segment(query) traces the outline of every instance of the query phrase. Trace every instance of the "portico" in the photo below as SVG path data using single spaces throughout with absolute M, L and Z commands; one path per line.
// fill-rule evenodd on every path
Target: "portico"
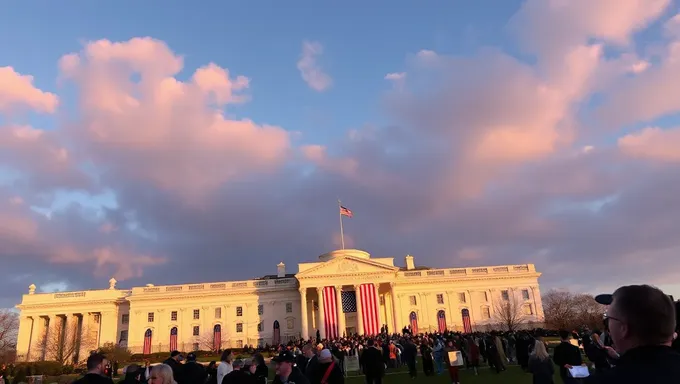
M 299 271 L 296 275 L 300 285 L 301 307 L 301 332 L 303 337 L 313 337 L 318 329 L 322 338 L 333 337 L 341 337 L 350 333 L 369 334 L 378 334 L 382 326 L 386 324 L 394 330 L 397 326 L 391 313 L 386 308 L 395 308 L 394 301 L 388 304 L 386 298 L 393 300 L 396 296 L 393 291 L 395 281 L 399 268 L 394 266 L 392 258 L 371 259 L 367 252 L 352 249 L 335 251 L 319 256 L 320 262 L 299 264 Z

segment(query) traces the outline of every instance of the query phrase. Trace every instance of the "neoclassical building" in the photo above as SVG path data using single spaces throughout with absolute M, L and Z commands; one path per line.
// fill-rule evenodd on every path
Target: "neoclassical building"
M 445 328 L 460 331 L 485 330 L 502 321 L 499 308 L 511 306 L 521 312 L 524 323 L 539 323 L 544 321 L 538 279 L 540 275 L 532 264 L 440 269 L 416 267 L 412 256 L 406 256 L 402 267 L 395 266 L 393 258 L 376 258 L 361 250 L 347 249 L 323 254 L 314 262 L 300 263 L 296 274 L 288 274 L 282 262 L 277 267 L 277 273 L 252 280 L 156 286 L 152 284 L 128 289 L 117 289 L 115 279 L 110 280 L 108 289 L 37 294 L 35 285 L 31 285 L 17 308 L 21 311 L 18 344 L 18 359 L 29 361 L 54 358 L 54 354 L 72 350 L 68 358 L 78 361 L 91 350 L 106 343 L 115 343 L 126 346 L 134 353 L 147 353 L 173 350 L 207 350 L 276 343 L 300 337 L 315 337 L 317 330 L 324 339 L 356 333 L 375 334 L 385 325 L 391 331 L 410 326 L 414 332 L 437 331 Z M 63 346 L 57 349 L 50 343 Z

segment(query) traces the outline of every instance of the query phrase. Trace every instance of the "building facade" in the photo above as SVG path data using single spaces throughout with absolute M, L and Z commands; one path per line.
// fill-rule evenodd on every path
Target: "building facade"
M 542 323 L 543 315 L 538 279 L 540 275 L 532 264 L 485 267 L 436 269 L 416 267 L 412 256 L 405 256 L 405 267 L 395 267 L 393 258 L 372 258 L 366 251 L 348 249 L 335 251 L 320 256 L 317 262 L 299 263 L 297 274 L 287 274 L 284 263 L 277 265 L 277 274 L 252 280 L 160 286 L 149 284 L 127 290 L 117 289 L 115 279 L 109 280 L 109 289 L 75 292 L 37 293 L 33 284 L 17 308 L 21 311 L 17 354 L 20 361 L 53 360 L 57 354 L 63 360 L 81 361 L 87 352 L 107 343 L 124 345 L 134 353 L 149 353 L 175 350 L 211 350 L 277 343 L 301 337 L 315 337 L 318 332 L 323 339 L 352 334 L 376 334 L 385 326 L 392 332 L 409 325 L 415 333 L 446 329 L 462 331 L 485 330 L 505 322 L 502 308 L 516 310 L 523 324 Z

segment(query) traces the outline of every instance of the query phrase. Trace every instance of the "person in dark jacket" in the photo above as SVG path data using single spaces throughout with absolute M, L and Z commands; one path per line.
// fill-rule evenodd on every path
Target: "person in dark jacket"
M 275 364 L 276 375 L 273 381 L 273 384 L 285 384 L 290 382 L 297 384 L 310 384 L 309 381 L 303 373 L 298 368 L 294 366 L 295 356 L 289 350 L 284 350 L 272 359 Z
M 263 357 L 261 353 L 257 353 L 253 355 L 252 363 L 255 367 L 255 371 L 254 373 L 257 384 L 267 384 L 269 371 L 268 367 L 265 362 Z
M 201 364 L 196 361 L 196 355 L 193 353 L 189 353 L 187 356 L 187 361 L 182 368 L 182 376 L 183 382 L 177 382 L 180 384 L 191 384 L 198 383 L 203 384 L 206 380 L 208 375 L 205 367 Z
M 73 382 L 73 384 L 112 384 L 113 382 L 111 378 L 105 376 L 105 368 L 108 363 L 108 361 L 104 355 L 99 353 L 93 353 L 88 358 L 86 363 L 88 371 L 82 378 Z
M 428 376 L 434 375 L 434 363 L 433 356 L 432 351 L 433 353 L 432 347 L 430 347 L 427 339 L 423 339 L 423 340 L 420 346 L 420 351 L 422 358 L 423 370 L 425 375 Z
M 584 351 L 589 361 L 593 363 L 596 371 L 603 371 L 611 367 L 608 361 L 608 352 L 602 344 L 597 333 L 593 333 L 592 335 L 584 337 L 583 340 Z
M 232 362 L 233 370 L 224 377 L 221 384 L 255 384 L 255 377 L 248 371 L 244 369 L 245 365 L 245 360 L 237 359 Z
M 324 349 L 319 354 L 319 364 L 314 376 L 310 383 L 311 384 L 344 384 L 344 376 L 339 364 L 334 358 L 330 350 Z
M 208 376 L 208 378 L 206 382 L 206 384 L 217 384 L 217 366 L 216 361 L 210 361 L 208 367 L 206 368 L 206 372 Z
M 610 305 L 605 316 L 605 325 L 609 332 L 615 349 L 607 348 L 610 357 L 617 358 L 614 368 L 602 372 L 596 372 L 585 381 L 589 384 L 616 384 L 639 383 L 651 384 L 680 383 L 680 354 L 671 348 L 676 326 L 676 315 L 674 305 L 670 298 L 659 289 L 646 285 L 621 286 L 613 295 L 600 295 L 595 298 L 601 304 Z
M 180 384 L 184 382 L 182 375 L 182 371 L 183 367 L 181 363 L 184 359 L 180 352 L 175 350 L 171 352 L 170 357 L 162 363 L 170 366 L 173 372 L 173 376 L 175 381 Z
M 382 379 L 385 373 L 385 366 L 382 355 L 382 351 L 375 347 L 375 343 L 373 339 L 369 339 L 367 342 L 367 346 L 363 351 L 360 357 L 360 364 L 365 376 L 366 384 L 382 384 Z
M 580 348 L 570 343 L 571 332 L 562 329 L 560 332 L 561 343 L 555 347 L 553 359 L 554 363 L 560 368 L 560 376 L 565 384 L 577 383 L 580 381 L 571 377 L 569 373 L 569 369 L 575 366 L 583 365 L 583 364 Z
M 541 340 L 536 340 L 532 353 L 528 360 L 528 369 L 533 375 L 533 384 L 553 384 L 554 366 L 547 351 L 545 344 Z
M 412 379 L 417 378 L 416 361 L 417 353 L 418 353 L 416 345 L 409 339 L 405 339 L 403 357 L 408 366 L 409 374 Z
M 141 383 L 141 378 L 144 372 L 143 368 L 136 364 L 131 364 L 125 368 L 124 376 L 123 380 L 119 381 L 118 384 L 137 384 Z

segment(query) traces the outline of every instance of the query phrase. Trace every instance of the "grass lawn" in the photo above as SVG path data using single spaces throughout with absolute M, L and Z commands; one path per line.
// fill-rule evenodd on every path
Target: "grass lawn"
M 479 375 L 475 376 L 472 370 L 468 371 L 464 369 L 460 370 L 459 378 L 462 384 L 495 384 L 499 383 L 506 384 L 532 384 L 532 375 L 524 372 L 517 365 L 510 365 L 507 370 L 497 374 L 485 367 L 479 369 Z M 418 376 L 415 380 L 411 380 L 407 372 L 401 369 L 389 371 L 383 379 L 383 383 L 392 384 L 392 383 L 403 384 L 450 384 L 448 372 L 444 372 L 441 376 L 433 376 L 427 377 L 422 372 L 422 366 L 419 366 Z M 365 384 L 364 376 L 351 376 L 346 378 L 345 384 Z M 554 379 L 555 383 L 562 383 L 557 371 Z

